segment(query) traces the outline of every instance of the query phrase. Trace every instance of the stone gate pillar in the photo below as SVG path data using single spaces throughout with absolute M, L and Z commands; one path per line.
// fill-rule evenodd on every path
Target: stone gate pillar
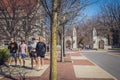
M 76 28 L 73 28 L 73 39 L 72 40 L 73 48 L 77 48 L 77 37 Z

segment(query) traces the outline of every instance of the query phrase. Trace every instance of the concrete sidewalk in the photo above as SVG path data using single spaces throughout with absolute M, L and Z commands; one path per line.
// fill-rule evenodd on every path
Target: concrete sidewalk
M 109 50 L 86 50 L 82 49 L 84 50 L 79 50 L 79 52 L 83 52 L 87 53 L 92 52 L 99 52 L 97 53 L 103 52 L 107 52 Z
M 72 51 L 71 54 L 69 50 L 69 53 L 67 53 L 65 58 L 64 59 L 65 61 L 64 62 L 60 62 L 60 57 L 59 53 L 57 56 L 58 64 L 57 62 L 58 68 L 58 72 L 57 77 L 58 75 L 57 79 L 58 78 L 57 80 L 117 80 L 116 78 L 92 62 L 84 56 L 79 53 L 75 52 Z M 42 69 L 39 71 L 38 71 L 34 69 L 30 69 L 30 58 L 28 58 L 26 59 L 26 63 L 27 63 L 25 68 L 21 68 L 15 67 L 14 66 L 10 68 L 6 67 L 1 67 L 0 76 L 0 80 L 24 80 L 22 79 L 29 80 L 49 80 L 49 70 L 50 72 L 49 68 L 50 64 L 49 56 L 46 57 L 49 57 L 45 59 L 45 64 L 44 69 Z
M 80 54 L 78 55 L 76 52 L 75 54 L 71 56 L 71 58 L 73 61 L 73 65 L 76 77 L 79 78 L 83 78 L 84 79 L 88 78 L 88 80 L 90 79 L 91 80 L 91 79 L 94 80 L 118 80 L 116 78 L 107 72 L 103 70 L 103 69 L 98 66 L 93 62 L 88 59 L 84 56 Z

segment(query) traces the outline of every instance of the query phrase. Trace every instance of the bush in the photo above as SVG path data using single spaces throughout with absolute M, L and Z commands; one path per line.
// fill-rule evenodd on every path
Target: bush
M 9 58 L 8 49 L 0 49 L 0 65 L 4 64 L 4 61 L 5 63 L 8 59 Z

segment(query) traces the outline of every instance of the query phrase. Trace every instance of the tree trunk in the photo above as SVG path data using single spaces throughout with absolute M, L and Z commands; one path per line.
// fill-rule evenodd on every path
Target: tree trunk
M 65 29 L 64 31 L 65 26 L 63 26 L 63 56 L 65 57 L 66 56 L 65 53 Z
M 61 62 L 64 62 L 64 57 L 66 56 L 65 53 L 65 35 L 64 28 L 64 24 L 62 28 L 61 39 Z
M 29 37 L 26 33 L 25 38 L 25 43 L 28 44 Z
M 64 49 L 63 37 L 63 27 L 62 27 L 61 40 L 61 60 L 59 61 L 64 62 L 63 55 L 64 51 L 63 47 Z
M 51 25 L 51 31 L 52 29 L 51 34 L 51 52 L 50 57 L 51 55 L 50 60 L 50 80 L 57 80 L 57 62 L 56 49 L 56 35 L 57 21 L 57 4 L 58 0 L 53 0 L 53 11 L 51 21 L 52 22 Z

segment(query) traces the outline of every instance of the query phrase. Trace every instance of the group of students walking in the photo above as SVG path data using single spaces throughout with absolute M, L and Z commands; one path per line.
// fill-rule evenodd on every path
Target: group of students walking
M 45 67 L 42 66 L 44 65 L 44 61 L 46 50 L 46 45 L 43 41 L 43 37 L 41 36 L 39 36 L 39 40 L 37 43 L 35 38 L 32 38 L 32 42 L 29 47 L 30 47 L 30 50 L 28 54 L 28 48 L 27 43 L 26 45 L 24 40 L 22 40 L 20 45 L 18 47 L 18 44 L 13 40 L 15 39 L 11 38 L 11 42 L 8 46 L 8 48 L 10 52 L 10 57 L 8 61 L 8 66 L 10 66 L 13 59 L 14 59 L 15 63 L 15 66 L 17 66 L 17 59 L 19 59 L 20 67 L 25 67 L 25 58 L 28 56 L 30 56 L 31 60 L 31 69 L 33 69 L 33 66 L 36 65 L 36 69 L 39 70 Z

